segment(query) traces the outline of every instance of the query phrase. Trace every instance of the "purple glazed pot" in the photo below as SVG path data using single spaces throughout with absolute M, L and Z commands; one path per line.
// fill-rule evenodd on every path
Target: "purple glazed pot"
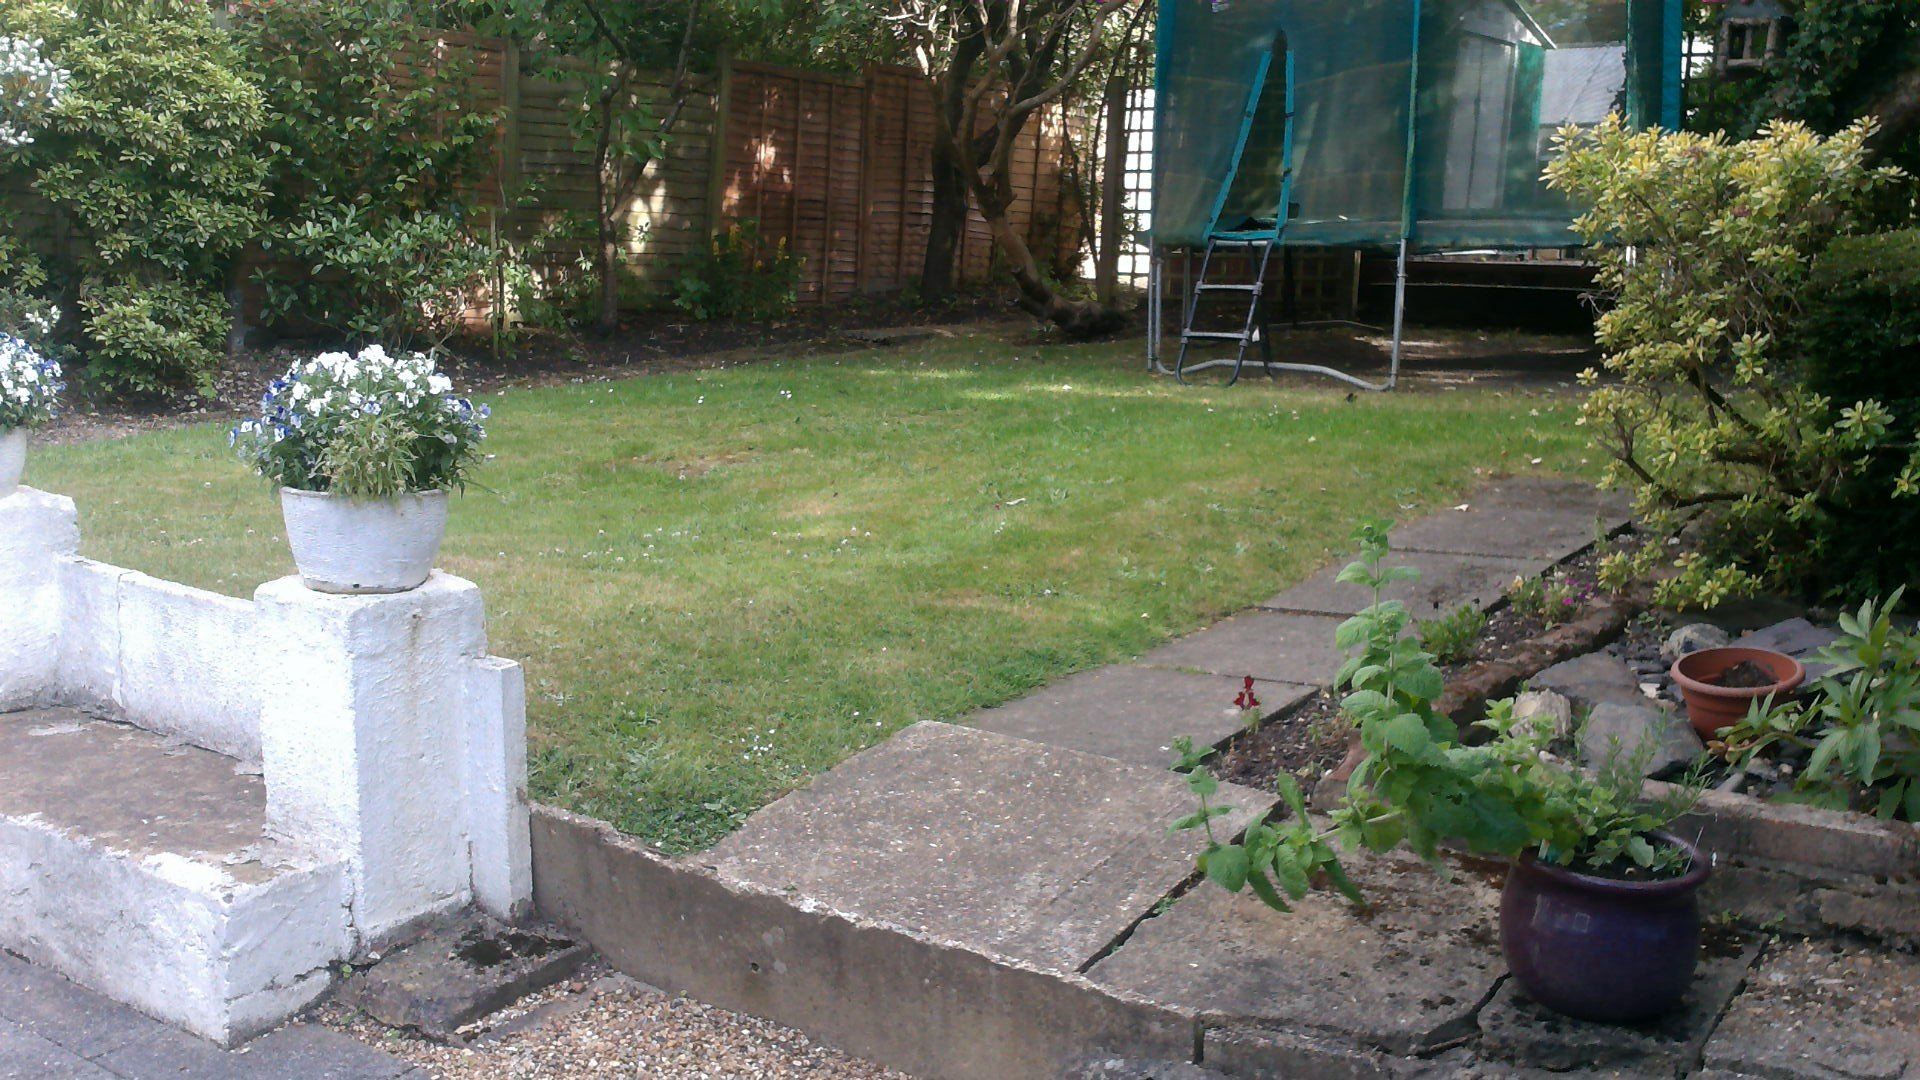
M 1530 852 L 1514 862 L 1509 872 L 1500 906 L 1500 940 L 1509 969 L 1530 998 L 1553 1010 L 1575 1018 L 1605 1023 L 1626 1023 L 1651 1019 L 1677 1005 L 1692 981 L 1702 937 L 1696 895 L 1710 869 L 1694 846 L 1663 832 L 1652 839 L 1684 849 L 1692 859 L 1690 869 L 1679 878 L 1642 882 L 1612 880 L 1538 862 Z

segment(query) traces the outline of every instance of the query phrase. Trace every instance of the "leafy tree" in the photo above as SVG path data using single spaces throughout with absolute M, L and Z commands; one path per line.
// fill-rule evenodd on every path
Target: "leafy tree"
M 901 0 L 895 18 L 909 38 L 916 62 L 933 83 L 935 98 L 936 184 L 942 179 L 939 166 L 950 162 L 949 183 L 957 173 L 986 221 L 1027 311 L 1057 324 L 1070 335 L 1085 336 L 1114 330 L 1123 320 L 1119 312 L 1097 301 L 1068 298 L 1047 276 L 1009 215 L 1015 199 L 1011 159 L 1021 133 L 1042 109 L 1068 96 L 1098 59 L 1145 26 L 1149 5 L 1117 0 Z
M 17 248 L 0 254 L 9 285 L 55 295 L 65 316 L 58 335 L 79 345 L 87 356 L 87 377 L 106 389 L 146 395 L 210 388 L 230 319 L 223 289 L 229 268 L 263 223 L 266 165 L 258 141 L 266 121 L 265 100 L 236 43 L 201 4 L 61 4 L 33 2 L 0 9 L 0 34 L 42 39 L 50 59 L 69 74 L 65 92 L 48 111 L 34 141 L 20 150 L 14 164 L 73 241 L 33 259 Z
M 1911 169 L 1920 165 L 1920 5 L 1908 0 L 1802 0 L 1795 6 L 1783 53 L 1772 65 L 1756 71 L 1702 72 L 1692 82 L 1690 127 L 1701 132 L 1723 130 L 1740 139 L 1755 134 L 1773 119 L 1801 120 L 1818 132 L 1833 134 L 1859 118 L 1874 117 L 1880 125 L 1870 145 L 1891 160 Z M 1722 9 L 1695 1 L 1689 12 L 1696 33 L 1715 34 Z
M 1587 208 L 1574 227 L 1587 242 L 1601 245 L 1599 283 L 1610 299 L 1596 326 L 1609 382 L 1591 372 L 1581 420 L 1613 458 L 1609 479 L 1634 488 L 1647 525 L 1672 536 L 1693 525 L 1704 549 L 1686 548 L 1657 589 L 1663 602 L 1706 605 L 1763 587 L 1833 587 L 1855 568 L 1835 559 L 1837 540 L 1873 546 L 1920 491 L 1920 454 L 1914 443 L 1915 416 L 1898 417 L 1887 403 L 1911 377 L 1902 364 L 1881 365 L 1868 379 L 1839 377 L 1849 341 L 1831 340 L 1810 349 L 1801 324 L 1819 323 L 1846 282 L 1817 276 L 1850 243 L 1872 236 L 1903 173 L 1870 162 L 1871 124 L 1862 120 L 1826 138 L 1797 123 L 1780 122 L 1746 142 L 1690 133 L 1634 132 L 1616 116 L 1588 132 L 1562 131 L 1548 181 Z M 1611 578 L 1651 574 L 1670 549 L 1651 543 L 1634 556 L 1615 556 L 1605 567 Z
M 395 348 L 438 345 L 453 333 L 473 296 L 484 288 L 494 262 L 486 227 L 497 208 L 485 205 L 484 189 L 495 174 L 497 113 L 481 107 L 474 88 L 471 57 L 435 41 L 431 28 L 461 20 L 464 7 L 406 0 L 360 0 L 323 4 L 247 0 L 237 8 L 270 110 L 270 221 L 262 240 L 266 256 L 259 270 L 269 318 L 315 322 L 351 339 L 378 340 Z

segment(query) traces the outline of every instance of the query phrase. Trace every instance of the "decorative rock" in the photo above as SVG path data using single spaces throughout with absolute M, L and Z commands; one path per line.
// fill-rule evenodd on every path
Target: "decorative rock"
M 1739 638 L 1734 644 L 1749 647 L 1772 649 L 1800 660 L 1807 666 L 1808 682 L 1821 678 L 1830 671 L 1830 666 L 1813 662 L 1814 655 L 1832 644 L 1839 636 L 1836 631 L 1816 625 L 1804 618 L 1794 618 L 1771 625 Z
M 1656 777 L 1689 764 L 1704 752 L 1704 744 L 1683 717 L 1648 704 L 1623 705 L 1609 702 L 1596 705 L 1581 730 L 1578 738 L 1581 761 L 1589 767 L 1598 767 L 1617 754 L 1629 761 L 1642 752 L 1650 754 L 1643 770 L 1648 777 Z M 1655 744 L 1649 752 L 1641 748 L 1649 739 Z
M 1731 637 L 1724 629 L 1709 623 L 1695 623 L 1680 627 L 1667 636 L 1660 649 L 1660 656 L 1670 664 L 1685 654 L 1703 649 L 1723 647 L 1731 643 Z
M 1637 679 L 1625 662 L 1607 652 L 1592 652 L 1556 664 L 1538 673 L 1529 682 L 1530 688 L 1556 691 L 1569 699 L 1576 708 L 1592 708 L 1603 703 L 1643 707 L 1646 703 Z
M 1518 695 L 1514 701 L 1513 715 L 1516 719 L 1527 720 L 1544 716 L 1552 719 L 1555 738 L 1563 738 L 1573 733 L 1573 712 L 1571 702 L 1563 695 L 1550 690 L 1531 690 Z

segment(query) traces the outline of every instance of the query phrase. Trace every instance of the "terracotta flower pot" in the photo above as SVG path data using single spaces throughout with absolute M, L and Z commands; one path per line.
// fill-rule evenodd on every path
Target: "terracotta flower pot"
M 1694 846 L 1663 832 L 1650 837 L 1657 843 L 1679 847 L 1691 855 L 1691 867 L 1680 877 L 1645 881 L 1616 880 L 1536 861 L 1531 852 L 1514 861 L 1501 898 L 1499 925 L 1502 949 L 1510 971 L 1532 999 L 1563 1015 L 1603 1023 L 1628 1023 L 1650 1019 L 1675 1008 L 1692 982 L 1702 936 L 1696 893 L 1711 871 Z
M 1681 689 L 1687 707 L 1689 722 L 1704 741 L 1716 738 L 1720 730 L 1738 723 L 1747 715 L 1753 702 L 1772 696 L 1780 697 L 1797 690 L 1806 679 L 1806 669 L 1797 659 L 1773 650 L 1735 646 L 1701 650 L 1682 656 L 1671 668 L 1672 676 Z M 1750 662 L 1766 670 L 1774 679 L 1769 685 L 1758 687 L 1729 687 L 1719 684 L 1727 671 L 1744 662 Z

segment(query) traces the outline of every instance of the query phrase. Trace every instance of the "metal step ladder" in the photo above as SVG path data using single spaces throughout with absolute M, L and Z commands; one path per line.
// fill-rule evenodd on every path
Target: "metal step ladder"
M 1263 300 L 1269 262 L 1280 233 L 1277 226 L 1272 229 L 1253 229 L 1214 233 L 1208 237 L 1206 249 L 1185 311 L 1174 375 L 1184 383 L 1188 372 L 1229 362 L 1217 359 L 1188 368 L 1190 349 L 1195 343 L 1232 342 L 1235 346 L 1228 387 L 1240 380 L 1249 346 L 1257 341 L 1260 347 L 1260 364 L 1271 379 L 1273 367 L 1269 327 Z M 1247 300 L 1247 313 L 1239 331 L 1215 331 L 1195 329 L 1205 299 L 1212 294 L 1244 294 Z M 1222 249 L 1243 249 L 1253 270 L 1251 283 L 1219 283 L 1208 281 L 1209 271 L 1214 269 L 1214 255 Z

